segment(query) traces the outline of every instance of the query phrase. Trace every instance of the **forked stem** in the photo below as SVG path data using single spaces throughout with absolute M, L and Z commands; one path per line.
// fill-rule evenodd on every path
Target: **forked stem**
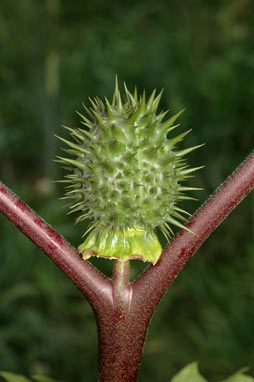
M 137 325 L 137 321 L 132 309 L 132 287 L 129 283 L 129 261 L 121 262 L 116 260 L 114 264 L 112 283 L 112 305 L 107 313 L 99 317 L 97 321 L 99 342 L 99 371 L 98 382 L 136 382 L 141 360 L 143 346 L 148 325 L 146 319 L 142 320 L 142 323 Z
M 199 235 L 197 236 L 181 230 L 164 251 L 156 266 L 151 266 L 131 285 L 128 280 L 129 262 L 115 262 L 112 280 L 107 279 L 87 262 L 81 259 L 80 255 L 61 237 L 24 203 L 5 186 L 0 181 L 0 212 L 47 254 L 56 265 L 61 268 L 87 298 L 95 313 L 98 328 L 99 346 L 99 382 L 136 382 L 138 374 L 146 332 L 152 315 L 158 303 L 165 292 L 185 264 L 199 247 L 223 220 L 254 187 L 254 155 L 253 152 L 212 196 L 194 215 L 186 225 Z

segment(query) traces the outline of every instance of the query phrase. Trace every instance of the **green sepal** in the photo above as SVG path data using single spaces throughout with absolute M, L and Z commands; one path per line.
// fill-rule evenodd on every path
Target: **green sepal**
M 122 230 L 113 230 L 109 228 L 106 228 L 101 225 L 93 230 L 82 244 L 77 248 L 85 260 L 93 256 L 111 259 L 116 259 L 122 262 L 133 259 L 139 259 L 146 262 L 151 262 L 154 266 L 161 255 L 162 249 L 161 245 L 155 233 L 151 231 L 140 228 L 130 228 Z

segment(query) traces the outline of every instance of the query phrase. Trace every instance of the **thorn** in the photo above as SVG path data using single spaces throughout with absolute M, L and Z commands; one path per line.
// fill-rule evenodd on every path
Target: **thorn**
M 104 123 L 104 121 L 100 114 L 95 110 L 92 110 L 93 113 L 99 123 L 99 124 L 103 125 Z
M 89 116 L 93 119 L 94 119 L 94 117 L 90 109 L 83 103 L 82 104 L 82 105 L 85 110 Z
M 157 109 L 161 98 L 164 90 L 163 88 L 153 102 L 152 107 L 152 111 L 155 112 L 156 112 Z
M 178 142 L 179 142 L 187 135 L 193 130 L 191 129 L 189 129 L 189 130 L 171 139 L 169 139 L 169 143 L 172 147 L 173 146 Z
M 189 187 L 179 187 L 178 190 L 181 191 L 190 191 L 199 190 L 203 190 L 203 188 Z
M 78 128 L 78 129 L 81 133 L 86 135 L 91 141 L 96 141 L 96 137 L 92 134 L 86 130 Z
M 164 223 L 159 225 L 159 228 L 167 241 L 169 241 L 171 238 L 169 233 L 165 227 L 164 224 L 165 226 L 165 221 Z M 172 232 L 171 228 L 170 227 L 170 232 Z
M 110 121 L 113 121 L 114 119 L 114 115 L 112 111 L 112 105 L 111 107 L 110 103 L 106 97 L 105 98 L 106 105 L 108 117 Z
M 139 115 L 140 111 L 139 106 L 133 113 L 130 118 L 129 121 L 129 125 L 131 126 L 132 124 L 133 126 L 136 121 Z
M 183 213 L 190 217 L 193 216 L 186 211 L 178 207 L 174 206 L 174 210 L 179 211 L 177 212 Z
M 83 141 L 84 137 L 80 134 L 79 133 L 77 130 L 78 129 L 74 129 L 64 125 L 61 126 L 70 132 L 69 133 L 73 136 L 76 137 L 81 141 Z
M 57 157 L 61 163 L 64 163 L 69 164 L 78 168 L 82 170 L 85 170 L 86 168 L 86 166 L 82 163 L 78 161 L 67 158 L 62 158 L 64 157 L 57 156 Z
M 158 116 L 157 114 L 156 120 L 157 118 L 157 122 L 159 122 L 168 114 L 169 110 L 164 111 L 166 112 L 161 112 Z
M 193 172 L 203 168 L 206 166 L 201 166 L 199 167 L 192 168 L 180 170 L 179 174 L 180 172 L 180 174 L 185 176 L 186 175 Z
M 192 147 L 176 152 L 175 155 L 179 157 L 183 156 L 191 152 L 196 149 L 205 145 L 205 143 Z
M 152 107 L 154 100 L 155 95 L 156 93 L 156 89 L 154 89 L 150 97 L 149 98 L 148 102 L 147 103 L 147 109 L 150 109 Z
M 138 101 L 138 96 L 137 92 L 137 88 L 135 85 L 134 93 L 134 97 L 136 104 Z
M 97 223 L 93 223 L 86 231 L 82 236 L 83 237 L 88 234 L 91 230 L 95 228 L 98 223 L 96 222 Z
M 198 199 L 196 198 L 191 197 L 183 195 L 179 195 L 181 196 L 177 199 L 180 201 L 185 200 L 191 200 L 198 201 Z
M 76 109 L 76 112 L 83 120 L 86 124 L 87 126 L 91 126 L 92 124 L 92 122 L 82 114 L 78 111 Z
M 118 84 L 118 78 L 116 74 L 115 79 L 115 89 L 113 97 L 112 104 L 113 106 L 119 108 L 117 109 L 122 110 L 122 104 L 121 97 Z
M 127 100 L 128 102 L 128 100 L 131 101 L 132 106 L 135 106 L 136 104 L 136 103 L 135 99 L 131 93 L 128 89 L 125 82 L 124 83 L 124 87 Z
M 95 112 L 93 111 L 98 110 L 98 108 L 96 104 L 92 99 L 93 98 L 89 97 L 88 98 L 93 108 L 92 112 Z
M 172 217 L 170 216 L 168 216 L 167 219 L 167 221 L 176 226 L 189 232 L 193 234 L 195 234 L 195 233 L 182 224 Z
M 186 109 L 184 109 L 179 112 L 175 114 L 166 121 L 164 122 L 159 126 L 160 130 L 162 130 L 166 132 L 167 130 L 167 132 L 171 131 L 179 125 L 173 126 L 172 126 L 173 124 L 176 120 L 183 112 Z
M 63 142 L 74 149 L 85 154 L 89 154 L 89 151 L 83 148 L 79 145 L 76 145 L 76 144 L 69 141 L 59 136 L 55 135 L 55 137 L 56 137 Z
M 139 112 L 140 116 L 141 116 L 145 114 L 146 110 L 146 96 L 145 91 L 144 89 L 140 102 L 140 108 L 139 106 L 140 114 Z

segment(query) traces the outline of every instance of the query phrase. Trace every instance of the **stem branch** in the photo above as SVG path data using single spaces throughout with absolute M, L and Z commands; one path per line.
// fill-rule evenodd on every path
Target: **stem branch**
M 111 282 L 88 262 L 83 260 L 74 248 L 68 243 L 40 217 L 2 183 L 0 181 L 0 212 L 8 219 L 44 252 L 73 282 L 80 290 L 95 310 L 101 309 L 107 302 L 111 302 Z
M 163 295 L 186 263 L 201 245 L 225 218 L 254 187 L 254 155 L 252 152 L 249 156 L 233 173 L 214 193 L 193 216 L 188 222 L 186 226 L 196 233 L 196 236 L 182 229 L 168 245 L 164 250 L 159 260 L 155 266 L 151 266 L 132 284 L 133 288 L 133 303 L 137 309 L 145 302 L 148 310 L 152 313 Z

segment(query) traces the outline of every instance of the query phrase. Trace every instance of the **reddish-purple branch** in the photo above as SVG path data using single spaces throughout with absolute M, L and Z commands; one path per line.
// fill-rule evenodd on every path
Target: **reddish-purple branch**
M 182 229 L 164 250 L 158 263 L 154 266 L 149 267 L 133 285 L 135 304 L 139 308 L 144 301 L 150 306 L 151 314 L 161 298 L 185 264 L 207 238 L 225 218 L 237 205 L 254 187 L 254 154 L 252 153 L 236 170 L 214 193 L 202 206 L 189 221 L 186 226 L 196 233 L 196 236 Z
M 84 261 L 73 247 L 72 247 L 40 217 L 33 211 L 21 200 L 4 185 L 0 181 L 0 212 L 14 224 L 46 254 L 50 257 L 53 262 L 72 280 L 86 297 L 94 309 L 96 310 L 106 303 L 111 303 L 112 300 L 111 285 L 110 281 L 88 262 Z

